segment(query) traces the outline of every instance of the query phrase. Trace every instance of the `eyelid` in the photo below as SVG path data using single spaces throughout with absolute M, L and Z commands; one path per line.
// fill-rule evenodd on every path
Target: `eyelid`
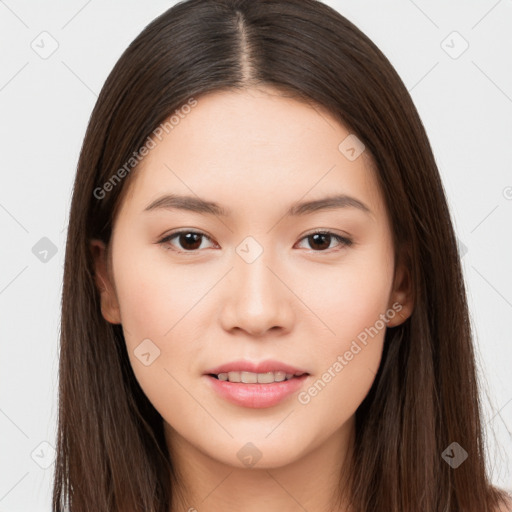
M 312 231 L 310 231 L 301 236 L 298 241 L 299 242 L 315 234 L 327 234 L 339 241 L 341 248 L 353 246 L 355 243 L 351 237 L 347 235 L 343 235 L 331 229 L 325 228 L 317 228 Z M 194 229 L 185 229 L 181 228 L 168 234 L 161 238 L 157 243 L 163 245 L 165 244 L 175 237 L 181 234 L 190 234 L 190 233 L 199 235 L 207 239 L 211 242 L 214 243 L 211 237 L 202 231 Z M 198 250 L 187 251 L 172 248 L 175 252 L 180 253 L 195 254 L 201 252 Z M 330 253 L 338 251 L 342 249 L 328 250 L 323 250 L 317 251 L 310 249 L 309 252 L 320 253 Z
M 298 239 L 301 240 L 307 237 L 318 233 L 323 234 L 328 234 L 334 237 L 338 237 L 342 239 L 349 244 L 355 243 L 352 238 L 350 234 L 343 234 L 339 231 L 327 228 L 317 228 L 307 232 Z
M 318 228 L 306 233 L 299 238 L 299 242 L 313 235 L 318 234 L 325 234 L 329 235 L 334 238 L 338 241 L 341 247 L 336 249 L 332 249 L 320 251 L 317 251 L 310 249 L 309 252 L 323 254 L 321 253 L 330 254 L 335 253 L 345 248 L 355 245 L 355 243 L 352 237 L 348 235 L 341 234 L 338 232 L 331 229 L 325 228 Z
M 164 236 L 159 240 L 158 239 L 157 244 L 164 245 L 170 242 L 171 239 L 185 233 L 190 235 L 190 233 L 199 235 L 207 239 L 211 242 L 214 243 L 211 237 L 205 233 L 199 230 L 193 229 L 185 229 L 181 228 L 168 234 Z M 177 248 L 170 249 L 178 253 L 194 254 L 200 252 L 199 250 L 188 251 L 176 249 Z

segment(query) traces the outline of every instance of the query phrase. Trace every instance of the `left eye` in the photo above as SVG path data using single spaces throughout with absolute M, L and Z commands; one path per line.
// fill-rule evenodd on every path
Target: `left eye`
M 194 252 L 201 248 L 202 237 L 210 241 L 212 240 L 204 233 L 192 231 L 179 231 L 165 237 L 158 242 L 161 244 L 169 243 L 177 237 L 181 249 L 186 249 L 183 251 L 172 249 L 180 252 Z M 347 246 L 351 246 L 353 242 L 351 239 L 336 234 L 328 231 L 318 231 L 307 235 L 300 240 L 308 240 L 309 244 L 320 246 L 320 250 L 312 249 L 316 252 L 326 252 L 326 249 L 329 249 L 333 240 L 336 240 L 341 247 Z
M 323 247 L 323 249 L 327 248 L 328 249 L 330 248 L 330 244 L 333 239 L 337 241 L 339 246 L 343 247 L 352 245 L 352 240 L 348 238 L 341 236 L 331 232 L 325 231 L 318 231 L 305 236 L 300 240 L 308 240 L 310 245 L 313 244 L 317 244 Z M 316 252 L 325 252 L 325 250 L 315 251 Z

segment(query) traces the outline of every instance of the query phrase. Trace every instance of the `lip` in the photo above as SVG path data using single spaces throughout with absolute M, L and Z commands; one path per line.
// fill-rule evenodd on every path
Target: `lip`
M 297 391 L 304 385 L 304 381 L 310 376 L 309 372 L 297 367 L 274 360 L 267 360 L 257 363 L 244 360 L 230 362 L 207 370 L 203 376 L 209 386 L 219 395 L 226 400 L 240 406 L 252 408 L 263 408 L 275 406 L 289 396 Z M 231 371 L 246 371 L 256 373 L 261 373 L 283 371 L 288 374 L 297 375 L 289 380 L 271 383 L 237 383 L 220 380 L 212 376 L 221 373 L 227 373 Z
M 256 373 L 264 373 L 272 371 L 274 372 L 279 371 L 284 371 L 285 373 L 297 375 L 308 373 L 306 370 L 298 368 L 292 366 L 276 360 L 269 360 L 271 359 L 257 363 L 245 360 L 233 361 L 210 369 L 204 372 L 205 375 L 214 374 L 218 375 L 220 373 L 227 373 L 231 371 L 246 371 Z
M 204 375 L 203 377 L 212 388 L 216 392 L 223 398 L 237 405 L 252 408 L 263 408 L 275 406 L 302 387 L 304 382 L 309 376 L 309 374 L 305 374 L 298 377 L 294 377 L 288 380 L 266 384 L 256 383 L 247 384 L 245 383 L 237 383 L 226 381 L 222 381 L 210 375 Z

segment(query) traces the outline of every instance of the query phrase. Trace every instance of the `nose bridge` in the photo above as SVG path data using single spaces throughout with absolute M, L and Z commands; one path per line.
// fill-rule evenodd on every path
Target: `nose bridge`
M 275 268 L 277 259 L 272 248 L 265 247 L 253 237 L 248 236 L 236 248 L 233 263 L 234 268 L 230 276 L 229 290 L 225 305 L 224 314 L 225 325 L 229 330 L 236 326 L 253 334 L 262 333 L 274 327 L 289 328 L 289 324 L 292 319 L 291 295 L 275 274 L 279 275 L 279 268 Z
M 269 269 L 270 265 L 268 264 L 270 259 L 267 255 L 263 254 L 254 261 L 249 264 L 243 260 L 236 263 L 235 268 L 237 280 L 236 286 L 239 287 L 243 296 L 258 301 L 264 300 L 267 303 L 274 300 L 276 292 L 275 276 Z

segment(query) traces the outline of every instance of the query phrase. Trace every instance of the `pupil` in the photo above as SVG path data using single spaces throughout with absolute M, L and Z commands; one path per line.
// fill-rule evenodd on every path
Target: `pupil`
M 330 235 L 328 234 L 322 234 L 317 233 L 310 236 L 314 241 L 314 244 L 311 245 L 321 243 L 319 244 L 324 246 L 320 248 L 325 249 L 329 247 L 330 243 Z M 328 240 L 326 245 L 319 242 L 319 238 L 320 240 L 322 238 L 326 239 Z
M 180 235 L 180 244 L 185 247 L 183 248 L 194 250 L 192 249 L 196 249 L 201 245 L 201 241 L 200 239 L 201 235 L 196 233 L 187 233 L 185 234 Z M 191 244 L 194 246 L 190 247 L 190 245 Z M 196 237 L 195 241 L 194 237 Z M 188 243 L 188 248 L 187 246 Z

